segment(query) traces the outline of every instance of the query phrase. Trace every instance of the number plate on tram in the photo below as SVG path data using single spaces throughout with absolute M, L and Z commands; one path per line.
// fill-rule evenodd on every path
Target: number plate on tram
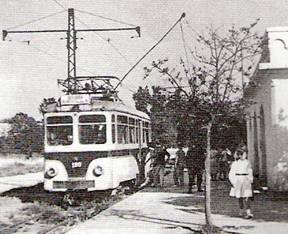
M 78 168 L 82 167 L 82 162 L 72 162 L 71 164 L 72 168 Z

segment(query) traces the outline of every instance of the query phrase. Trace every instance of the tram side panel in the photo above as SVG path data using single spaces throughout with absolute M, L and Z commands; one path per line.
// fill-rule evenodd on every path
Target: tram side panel
M 136 179 L 136 177 L 139 172 L 136 160 L 134 156 L 132 155 L 122 155 L 124 156 L 114 157 L 113 158 L 113 186 L 116 187 L 122 182 L 131 180 Z
M 64 165 L 61 161 L 57 160 L 53 160 L 45 159 L 44 174 L 44 189 L 47 191 L 65 191 L 68 189 L 64 188 L 55 188 L 54 183 L 54 181 L 68 181 L 68 174 L 66 169 Z
M 114 188 L 113 178 L 114 178 L 113 164 L 113 160 L 114 159 L 106 157 L 108 158 L 99 158 L 92 161 L 89 165 L 86 176 L 86 180 L 93 180 L 95 183 L 94 187 L 88 188 L 88 191 L 101 190 L 105 190 L 109 189 Z

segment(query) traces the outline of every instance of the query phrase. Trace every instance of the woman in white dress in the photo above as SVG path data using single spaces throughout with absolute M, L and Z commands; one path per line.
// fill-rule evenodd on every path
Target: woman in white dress
M 229 174 L 229 179 L 233 187 L 232 187 L 230 192 L 230 196 L 238 198 L 239 202 L 240 214 L 242 216 L 244 215 L 245 218 L 249 219 L 253 217 L 253 214 L 251 213 L 250 204 L 250 199 L 253 195 L 252 187 L 253 179 L 253 175 L 252 168 L 250 163 L 247 159 L 247 154 L 243 148 L 241 148 L 236 151 L 236 160 L 232 163 L 231 168 Z

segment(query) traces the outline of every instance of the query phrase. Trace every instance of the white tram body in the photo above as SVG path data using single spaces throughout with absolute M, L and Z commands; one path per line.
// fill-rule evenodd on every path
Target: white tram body
M 150 120 L 148 115 L 135 109 L 128 107 L 118 100 L 112 99 L 104 99 L 94 94 L 83 94 L 81 95 L 68 95 L 61 97 L 60 105 L 55 105 L 44 115 L 45 137 L 45 160 L 44 189 L 48 191 L 55 191 L 86 190 L 90 191 L 99 190 L 104 190 L 116 188 L 122 182 L 136 179 L 139 172 L 135 157 L 142 153 L 148 152 L 147 144 L 150 140 L 151 134 Z

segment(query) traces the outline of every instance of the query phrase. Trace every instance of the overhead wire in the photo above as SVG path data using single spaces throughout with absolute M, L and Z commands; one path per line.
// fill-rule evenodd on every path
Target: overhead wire
M 96 32 L 94 31 L 92 32 L 96 35 L 111 46 L 122 58 L 123 59 L 130 65 L 132 64 L 129 61 L 119 50 L 111 41 L 111 40 L 105 38 Z M 79 19 L 79 17 L 74 16 L 75 18 L 79 22 L 87 28 L 90 28 L 90 26 L 86 24 L 86 23 Z
M 110 46 L 125 60 L 130 66 L 131 64 L 126 58 L 114 45 L 110 43 Z M 79 19 L 79 17 L 74 16 L 77 21 L 81 23 L 83 25 L 88 28 L 90 28 L 90 26 L 86 24 L 86 23 Z M 95 32 L 93 33 L 98 36 L 98 37 L 104 41 L 109 43 L 109 41 L 99 34 Z M 127 88 L 123 87 L 124 88 L 128 90 L 133 93 L 135 92 L 135 91 L 127 87 L 129 85 L 126 85 L 126 87 Z M 96 74 L 90 73 L 94 75 Z M 108 56 L 107 53 L 106 55 Z M 133 88 L 135 88 L 134 86 Z
M 132 66 L 132 64 L 126 57 L 111 41 L 111 40 L 105 38 L 96 32 L 94 32 L 95 34 L 96 35 L 101 39 L 109 44 L 129 65 Z M 123 85 L 127 87 L 122 87 L 128 90 L 133 93 L 135 93 L 135 89 L 136 91 L 138 87 L 133 86 L 133 87 L 130 85 L 124 84 L 126 85 Z M 74 16 L 77 21 L 81 23 L 81 24 L 87 28 L 90 28 L 90 26 L 81 20 L 80 21 L 79 17 Z M 131 87 L 134 89 L 133 91 L 131 88 Z
M 103 40 L 103 41 L 108 42 L 108 43 L 122 58 L 123 59 L 130 65 L 132 65 L 130 62 L 120 51 L 109 39 L 105 39 L 104 37 L 99 34 L 95 32 L 94 32 L 97 36 Z M 136 26 L 132 24 L 131 24 L 121 21 L 106 17 L 95 14 L 89 12 L 78 10 L 75 9 L 75 11 L 86 14 L 101 18 L 115 22 L 130 26 Z M 89 28 L 89 26 L 81 20 L 78 17 L 74 16 L 77 20 L 78 21 L 83 25 L 88 28 Z M 53 0 L 54 2 L 64 9 L 65 9 L 65 7 L 57 2 L 57 0 Z M 134 91 L 129 88 L 125 88 L 134 93 Z M 132 87 L 135 88 L 136 90 L 136 87 Z
M 101 18 L 115 22 L 130 26 L 137 26 L 135 25 L 121 21 L 114 19 L 106 17 L 92 13 L 86 11 L 78 10 L 75 9 L 75 11 L 86 14 Z M 112 40 L 106 39 L 100 35 L 98 33 L 94 32 L 96 35 L 104 41 L 108 43 L 130 66 L 131 64 L 130 62 L 120 51 L 111 41 Z M 78 17 L 74 16 L 81 24 L 88 28 L 89 28 L 89 26 L 81 20 Z M 64 9 L 66 9 L 65 7 L 56 0 L 53 0 L 55 3 Z
M 37 51 L 58 61 L 65 64 L 67 63 L 67 61 L 56 56 L 31 44 L 30 42 L 29 44 L 30 48 L 32 48 Z M 14 26 L 9 29 L 14 28 L 15 28 L 36 22 L 49 17 L 55 15 L 65 12 L 66 10 L 65 11 L 61 11 L 56 13 L 51 14 L 47 16 L 39 18 L 35 20 L 24 23 L 20 25 Z M 92 75 L 96 75 L 95 72 L 92 72 L 86 69 L 79 66 L 77 66 L 77 68 L 78 70 L 86 72 Z M 18 40 L 13 39 L 13 41 L 15 41 L 20 44 L 23 45 L 23 42 Z M 126 89 L 133 93 L 135 92 L 131 89 L 127 87 L 122 87 Z M 105 38 L 97 34 L 102 40 L 107 41 Z M 124 57 L 125 56 L 121 54 L 122 57 L 128 62 L 130 62 Z M 78 19 L 77 19 L 79 22 L 86 25 L 85 23 Z M 63 5 L 59 4 L 57 5 L 61 6 L 64 10 L 65 9 Z M 114 46 L 114 49 L 117 50 L 117 48 L 113 45 L 110 44 L 110 46 Z M 54 2 L 58 3 L 57 1 L 53 0 Z M 120 51 L 117 52 L 120 53 Z
M 140 58 L 126 73 L 115 87 L 114 90 L 116 90 L 123 81 L 138 65 L 148 54 L 164 40 L 167 36 L 175 27 L 182 19 L 183 18 L 185 17 L 185 13 L 182 13 L 181 17 L 172 25 L 166 33 L 162 36 L 160 40 L 156 43 Z
M 75 8 L 75 11 L 79 12 L 93 16 L 104 19 L 118 23 L 123 24 L 129 26 L 136 27 L 136 25 L 122 21 L 107 17 L 96 14 L 81 10 L 76 10 Z
M 182 28 L 182 23 L 180 22 L 181 37 L 182 39 L 184 50 L 186 58 L 187 66 L 189 75 L 191 76 L 190 65 L 187 51 L 186 47 L 186 43 L 184 35 L 183 26 Z
M 56 56 L 46 51 L 41 49 L 36 46 L 35 46 L 30 43 L 29 45 L 27 44 L 24 45 L 27 46 L 28 46 L 41 53 L 49 57 L 53 58 L 53 59 L 65 64 L 67 64 L 67 61 Z M 82 71 L 89 73 L 92 75 L 96 75 L 95 72 L 90 71 L 80 66 L 77 67 L 77 68 Z M 13 42 L 14 41 L 22 45 L 23 45 L 23 41 L 15 40 L 14 38 Z
M 30 24 L 41 21 L 42 20 L 46 19 L 53 16 L 60 14 L 66 11 L 67 10 L 63 10 L 61 11 L 47 15 L 36 19 L 25 22 L 11 27 L 6 29 L 7 30 L 9 30 L 17 28 Z
M 185 20 L 185 22 L 188 27 L 191 31 L 193 33 L 197 35 L 198 36 L 200 36 L 200 32 L 199 34 L 195 29 L 193 29 L 188 20 Z M 189 34 L 193 39 L 197 41 L 198 38 L 195 36 L 191 34 Z
M 67 11 L 65 7 L 56 0 L 52 0 L 59 6 L 64 9 L 64 10 L 47 15 L 36 19 L 19 24 L 11 27 L 6 30 L 9 30 L 14 29 L 20 27 L 34 23 L 62 13 L 66 11 Z M 28 46 L 28 45 L 35 50 L 60 62 L 66 64 L 66 60 L 60 58 L 48 52 L 28 43 L 26 46 Z M 130 66 L 131 64 L 129 61 L 118 49 L 108 38 L 108 40 L 103 37 L 95 32 L 94 32 L 96 35 L 104 41 L 107 42 Z M 106 17 L 104 17 L 87 12 L 83 11 L 78 11 L 88 14 L 92 15 L 109 20 L 120 23 L 125 24 L 130 26 L 134 26 L 135 25 L 131 24 L 121 21 L 116 20 Z M 95 73 L 83 68 L 78 66 L 77 68 L 80 70 L 87 72 L 93 75 L 95 75 Z M 136 92 L 130 88 L 125 84 L 123 88 L 128 90 L 133 93 Z M 74 17 L 82 24 L 89 28 L 89 26 L 79 19 L 80 18 Z M 15 41 L 20 44 L 23 45 L 23 41 L 21 41 L 13 39 L 13 41 Z M 137 87 L 133 87 L 134 90 Z
M 68 10 L 60 3 L 56 0 L 51 0 L 63 9 L 62 11 L 56 12 L 42 17 L 13 26 L 7 29 L 8 30 L 14 29 L 20 27 L 34 23 L 48 18 L 62 13 Z M 56 56 L 29 43 L 29 46 L 35 50 L 60 62 L 66 64 L 66 60 L 64 60 Z M 85 14 L 86 14 L 94 16 L 100 18 L 108 20 L 126 25 L 132 26 L 136 26 L 135 25 L 118 20 L 117 20 L 99 15 L 84 11 L 80 10 L 74 10 Z M 94 32 L 96 35 L 104 41 L 108 43 L 130 66 L 131 64 L 129 61 L 120 51 L 109 39 L 110 38 L 106 39 L 102 36 Z M 95 72 L 92 72 L 88 70 L 78 66 L 77 68 L 80 70 L 84 71 L 91 74 L 91 75 L 95 75 Z M 89 26 L 77 17 L 75 17 L 80 23 L 89 28 Z M 15 41 L 23 46 L 23 42 L 14 39 L 13 41 Z M 129 91 L 134 93 L 134 90 L 131 89 L 127 87 L 122 87 L 124 88 L 129 90 Z M 127 85 L 125 84 L 125 86 L 129 86 Z
M 65 7 L 56 0 L 53 0 L 56 4 L 64 9 L 67 9 Z

